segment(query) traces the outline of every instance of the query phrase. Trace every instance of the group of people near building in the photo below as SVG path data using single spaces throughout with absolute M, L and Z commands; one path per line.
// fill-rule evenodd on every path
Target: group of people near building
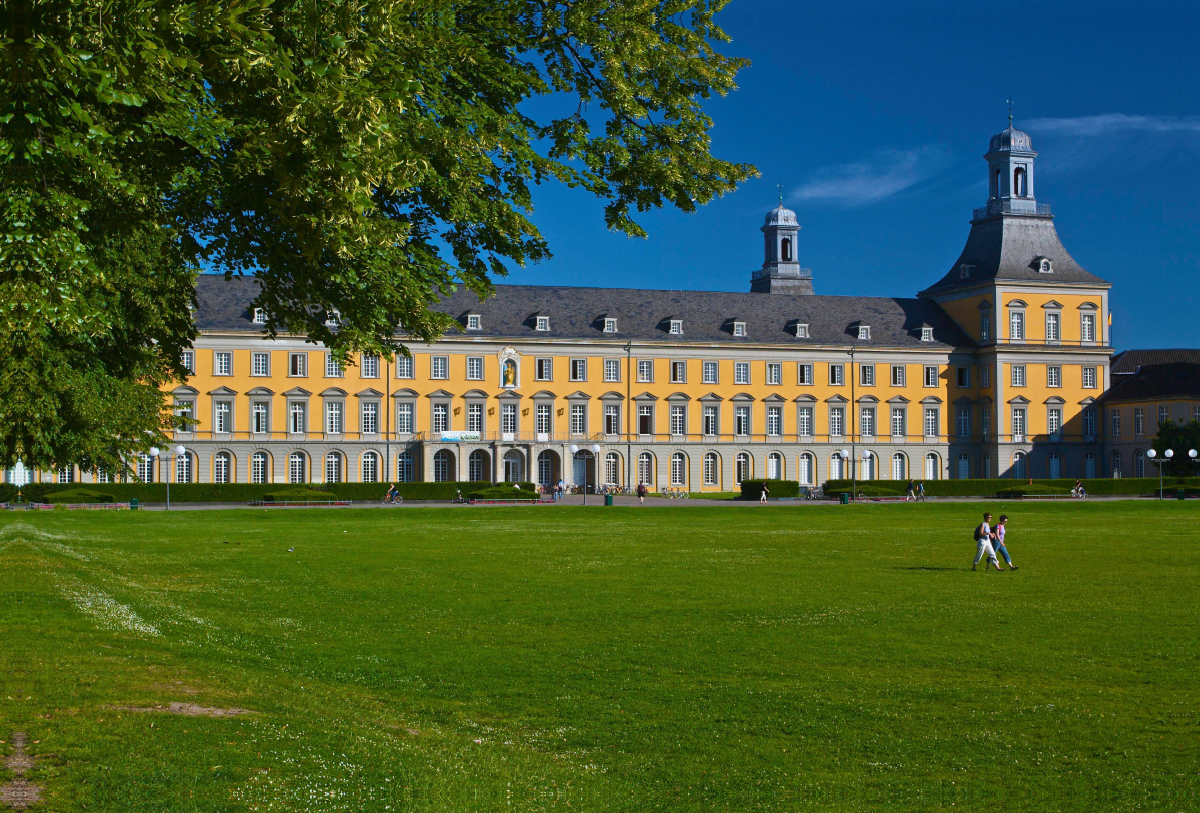
M 1005 546 L 1006 527 L 1008 520 L 1007 515 L 1001 515 L 995 527 L 991 526 L 992 515 L 986 511 L 983 515 L 983 521 L 975 528 L 974 537 L 977 543 L 977 551 L 971 570 L 976 571 L 978 563 L 986 556 L 985 573 L 993 564 L 999 572 L 1005 569 L 1000 566 L 997 555 L 1001 556 L 1011 570 L 1020 569 L 1013 562 Z

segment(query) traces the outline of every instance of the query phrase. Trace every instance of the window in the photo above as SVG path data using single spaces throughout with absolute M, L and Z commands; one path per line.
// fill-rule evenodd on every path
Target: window
M 1024 408 L 1013 408 L 1012 413 L 1012 434 L 1014 442 L 1021 442 L 1025 436 L 1026 430 L 1026 412 Z
M 1169 412 L 1169 407 L 1165 405 L 1160 405 L 1158 408 L 1158 423 L 1162 424 L 1170 421 Z
M 264 484 L 268 482 L 268 468 L 269 464 L 268 455 L 264 452 L 259 451 L 253 454 L 251 458 L 250 475 L 250 481 L 254 484 Z
M 1192 420 L 1200 423 L 1200 405 L 1193 405 Z
M 340 453 L 335 452 L 331 452 L 326 455 L 325 462 L 325 483 L 338 483 L 342 481 L 342 457 Z
M 829 364 L 829 384 L 835 386 L 841 386 L 844 382 L 844 365 L 840 364 Z
M 671 383 L 686 383 L 686 363 L 682 361 L 671 361 L 670 368 Z
M 1039 265 L 1039 273 L 1053 273 L 1053 268 L 1052 261 L 1048 259 L 1043 259 Z M 1021 182 L 1019 186 L 1020 193 L 1023 197 L 1027 194 L 1024 185 L 1024 174 L 1022 170 L 1018 170 L 1020 174 Z
M 738 337 L 743 337 L 747 336 L 745 323 L 739 321 L 733 323 L 733 336 Z
M 1110 412 L 1110 437 L 1117 438 L 1121 437 L 1121 417 L 1120 410 L 1114 407 Z
M 832 407 L 830 410 L 830 435 L 836 437 L 840 437 L 844 436 L 845 410 L 843 407 Z
M 481 316 L 477 314 L 468 314 L 467 319 L 467 330 L 481 330 Z
M 226 484 L 230 482 L 231 468 L 231 457 L 229 453 L 225 452 L 219 452 L 214 456 L 213 475 L 213 483 Z
M 871 364 L 859 364 L 860 378 L 860 386 L 874 386 L 875 382 L 875 365 Z
M 860 410 L 860 432 L 863 437 L 875 437 L 875 427 L 876 411 L 874 407 L 862 407 Z
M 58 470 L 56 479 L 58 483 L 62 484 L 74 482 L 74 470 L 73 466 L 68 466 Z
M 609 435 L 617 435 L 621 433 L 620 409 L 619 405 L 606 405 L 604 411 L 605 433 Z
M 448 356 L 431 356 L 431 368 L 430 379 L 444 380 L 449 378 L 448 371 Z
M 176 482 L 189 483 L 193 481 L 193 457 L 191 453 L 186 453 L 176 456 Z
M 517 405 L 510 403 L 502 405 L 501 414 L 502 433 L 515 433 L 517 430 Z
M 981 340 L 986 341 L 990 340 L 991 320 L 990 314 L 986 313 L 981 314 L 980 329 Z
M 990 409 L 984 408 L 981 412 L 981 434 L 986 437 L 990 432 Z
M 969 408 L 959 408 L 957 411 L 957 435 L 961 438 L 966 438 L 970 436 L 970 412 Z
M 1097 374 L 1097 367 L 1086 366 L 1082 368 L 1082 387 L 1090 389 L 1096 388 Z
M 1096 334 L 1095 325 L 1095 314 L 1083 314 L 1081 318 L 1081 340 L 1084 342 L 1094 342 Z
M 344 371 L 342 362 L 332 353 L 325 353 L 325 377 L 330 378 L 340 378 L 344 376 Z
M 714 385 L 718 383 L 718 365 L 716 361 L 704 361 L 702 365 L 702 382 L 705 384 L 710 384 Z
M 228 376 L 232 375 L 232 351 L 214 351 L 214 375 L 221 376 Z
M 969 279 L 973 270 L 975 267 L 974 265 L 966 264 L 965 263 L 960 265 L 960 279 Z
M 906 435 L 906 410 L 902 407 L 893 407 L 891 411 L 891 434 L 897 438 L 904 438 Z
M 325 320 L 324 321 L 324 325 L 334 327 L 340 325 L 340 312 L 336 309 L 329 311 Z
M 270 372 L 269 368 L 270 354 L 267 352 L 253 352 L 251 355 L 251 376 L 269 376 Z
M 289 369 L 288 373 L 290 377 L 307 377 L 307 353 L 293 353 L 289 354 Z
M 734 412 L 734 431 L 735 435 L 746 436 L 750 435 L 750 408 L 747 406 L 736 406 Z
M 940 459 L 938 455 L 934 453 L 928 453 L 925 458 L 925 465 L 924 478 L 930 480 L 939 479 L 941 470 L 940 463 Z
M 751 460 L 749 454 L 742 452 L 737 455 L 735 461 L 735 484 L 739 485 L 744 481 L 752 477 L 752 471 Z
M 901 387 L 905 386 L 906 377 L 905 373 L 906 369 L 905 365 L 891 365 L 891 385 Z
M 372 354 L 363 354 L 360 359 L 360 378 L 371 379 L 376 379 L 380 377 L 380 357 Z
M 467 405 L 467 423 L 466 428 L 468 432 L 477 432 L 481 433 L 483 430 L 483 405 L 480 403 L 471 403 Z
M 1052 441 L 1059 441 L 1061 438 L 1062 414 L 1061 408 L 1050 408 L 1048 411 L 1048 421 L 1047 426 L 1048 432 Z
M 939 410 L 935 408 L 926 408 L 924 411 L 924 433 L 926 438 L 936 438 L 940 435 L 939 428 Z
M 637 365 L 637 381 L 640 383 L 653 383 L 653 364 L 652 360 L 638 360 Z
M 956 368 L 956 385 L 960 388 L 966 388 L 970 387 L 970 367 L 960 367 L 962 366 Z
M 606 359 L 604 362 L 604 381 L 608 383 L 620 382 L 620 359 Z
M 228 433 L 232 431 L 232 403 L 224 401 L 219 401 L 214 403 L 214 431 L 218 433 Z
M 734 383 L 746 385 L 750 384 L 750 366 L 749 362 L 735 362 L 734 367 Z
M 585 434 L 587 430 L 586 411 L 586 405 L 582 404 L 572 404 L 570 408 L 570 431 L 574 434 Z
M 253 311 L 252 322 L 255 324 L 266 324 L 266 316 L 264 308 L 254 308 Z
M 379 406 L 378 402 L 368 401 L 360 404 L 360 432 L 367 434 L 374 434 L 378 433 L 378 426 Z
M 255 433 L 264 433 L 269 432 L 269 415 L 268 404 L 265 402 L 254 402 L 251 407 L 251 431 Z
M 552 381 L 553 359 L 549 358 L 537 358 L 535 361 L 535 380 L 542 381 Z
M 803 485 L 811 485 L 813 482 L 814 468 L 814 459 L 812 455 L 806 453 L 801 455 L 799 459 L 798 478 L 799 482 Z
M 639 434 L 645 435 L 649 435 L 653 434 L 653 409 L 652 405 L 643 404 L 638 406 L 638 428 Z
M 190 350 L 184 350 L 181 355 L 181 364 L 186 371 L 191 374 L 195 374 L 195 360 L 194 351 Z
M 1024 340 L 1024 312 L 1017 310 L 1010 310 L 1010 340 Z
M 618 332 L 617 318 L 604 318 L 604 332 L 609 333 L 614 333 Z
M 400 355 L 396 359 L 396 379 L 412 379 L 415 377 L 414 372 L 414 361 L 412 357 Z
M 362 456 L 361 469 L 361 482 L 370 483 L 378 482 L 379 476 L 378 456 L 373 452 L 367 452 Z
M 1053 365 L 1047 366 L 1047 386 L 1056 388 L 1062 386 L 1061 380 L 1062 376 L 1062 370 L 1061 366 Z
M 138 458 L 136 473 L 138 480 L 142 482 L 154 482 L 154 477 L 155 461 L 149 454 L 141 453 Z
M 398 482 L 414 482 L 414 463 L 412 454 L 409 452 L 402 452 L 397 456 L 396 477 Z
M 610 452 L 606 454 L 604 471 L 605 483 L 611 485 L 617 485 L 620 481 L 620 456 L 614 452 Z
M 673 319 L 669 321 L 669 334 L 674 335 L 680 335 L 683 333 L 682 324 L 682 320 L 677 320 Z
M 767 434 L 771 436 L 780 436 L 782 433 L 782 408 L 778 406 L 769 406 L 766 411 L 767 425 Z
M 302 433 L 306 432 L 306 415 L 305 404 L 300 402 L 292 402 L 289 406 L 289 431 L 292 433 Z
M 410 403 L 399 403 L 397 406 L 397 416 L 396 429 L 398 433 L 409 434 L 413 433 L 414 421 L 414 404 Z
M 985 388 L 990 387 L 990 368 L 985 366 L 981 367 L 980 386 Z
M 803 363 L 799 363 L 797 367 L 797 381 L 798 385 L 811 385 L 814 383 L 813 368 L 813 364 Z
M 1141 450 L 1137 450 L 1134 455 L 1135 471 L 1135 476 L 1140 478 L 1145 477 L 1145 453 Z
M 1050 312 L 1046 314 L 1046 342 L 1058 342 L 1060 339 L 1060 313 Z
M 870 340 L 870 326 L 858 326 L 858 340 Z
M 796 338 L 810 338 L 809 325 L 807 324 L 796 324 L 795 329 Z
M 579 382 L 586 381 L 586 359 L 570 359 L 570 380 Z
M 1096 432 L 1096 410 L 1093 408 L 1085 408 L 1083 411 L 1083 433 L 1086 440 L 1094 439 Z
M 538 316 L 536 319 L 536 330 L 545 332 L 550 330 L 550 320 L 548 316 Z
M 483 380 L 484 376 L 483 371 L 483 357 L 471 356 L 467 357 L 466 370 L 467 374 L 466 376 L 468 380 Z
M 704 406 L 702 412 L 702 430 L 704 435 L 714 435 L 718 434 L 718 414 L 716 406 Z
M 704 454 L 703 461 L 703 484 L 707 486 L 713 486 L 717 485 L 717 478 L 718 462 L 717 455 L 712 452 Z
M 930 327 L 922 327 L 921 332 L 921 341 L 926 342 L 931 342 L 934 340 L 933 329 Z
M 1145 424 L 1144 407 L 1134 407 L 1133 413 L 1134 415 L 1134 428 L 1135 436 L 1139 436 L 1144 435 Z
M 652 454 L 648 452 L 644 452 L 639 455 L 637 469 L 638 483 L 648 486 L 652 484 L 654 459 Z
M 445 403 L 436 403 L 432 405 L 431 414 L 431 428 L 434 433 L 437 433 L 449 431 L 449 405 Z
M 685 407 L 681 405 L 672 405 L 670 408 L 670 432 L 672 435 L 681 436 L 686 434 L 686 414 Z
M 925 387 L 937 387 L 939 383 L 939 368 L 935 365 L 926 365 L 923 369 L 923 381 Z
M 770 362 L 766 364 L 766 376 L 768 385 L 782 385 L 782 364 L 777 362 Z
M 803 437 L 813 437 L 813 408 L 810 406 L 803 406 L 798 408 L 798 434 Z
M 1011 385 L 1014 387 L 1024 387 L 1026 383 L 1026 369 L 1024 365 L 1011 365 Z
M 325 405 L 325 432 L 331 434 L 341 434 L 343 431 L 343 404 L 339 401 L 328 401 Z
M 180 400 L 176 402 L 176 413 L 182 420 L 181 431 L 194 431 L 195 427 L 195 402 L 190 400 Z
M 289 477 L 289 482 L 293 484 L 306 482 L 306 457 L 303 452 L 296 451 L 290 454 L 288 463 Z

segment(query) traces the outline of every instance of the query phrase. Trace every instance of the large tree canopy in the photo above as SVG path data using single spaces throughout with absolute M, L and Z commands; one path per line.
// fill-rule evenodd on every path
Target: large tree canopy
M 727 39 L 712 17 L 728 0 L 313 0 L 273 3 L 269 0 L 16 0 L 0 5 L 0 229 L 0 464 L 119 466 L 123 457 L 160 439 L 171 422 L 159 391 L 182 374 L 180 352 L 195 336 L 188 309 L 197 268 L 258 273 L 269 330 L 303 335 L 344 351 L 398 352 L 404 337 L 431 340 L 448 327 L 447 317 L 427 309 L 440 294 L 462 284 L 484 296 L 507 265 L 547 258 L 549 248 L 530 219 L 532 186 L 550 180 L 580 187 L 604 200 L 608 227 L 641 236 L 635 213 L 669 204 L 689 212 L 750 176 L 754 168 L 713 158 L 703 99 L 730 91 L 742 62 L 715 51 Z M 326 327 L 329 312 L 340 313 L 340 329 Z M 532 105 L 561 115 L 534 115 Z

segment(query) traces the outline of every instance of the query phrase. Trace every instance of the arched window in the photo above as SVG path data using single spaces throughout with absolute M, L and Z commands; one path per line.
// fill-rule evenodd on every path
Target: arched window
M 433 457 L 433 476 L 435 482 L 448 482 L 453 480 L 453 454 L 448 450 L 443 449 L 435 453 Z
M 1120 452 L 1114 451 L 1111 456 L 1111 478 L 1118 479 L 1122 477 L 1122 457 Z
M 214 456 L 213 475 L 213 482 L 220 484 L 231 483 L 231 455 L 227 452 L 219 452 Z
M 642 452 L 638 458 L 638 483 L 649 486 L 653 484 L 654 466 L 654 459 L 652 454 L 648 452 Z
M 999 195 L 1001 172 L 997 168 L 992 177 L 990 196 L 992 198 L 997 198 Z
M 746 480 L 751 479 L 752 475 L 752 463 L 750 455 L 745 452 L 739 452 L 735 459 L 735 485 L 739 485 Z
M 612 485 L 620 485 L 621 476 L 621 462 L 620 455 L 615 452 L 610 452 L 605 455 L 604 478 L 605 484 Z
M 941 469 L 939 456 L 935 453 L 928 453 L 925 457 L 925 466 L 924 479 L 929 480 L 935 480 L 940 478 L 940 473 Z
M 798 479 L 801 484 L 806 485 L 812 485 L 814 482 L 814 456 L 808 453 L 800 454 L 798 473 Z
M 1014 172 L 1013 195 L 1019 197 L 1025 197 L 1027 193 L 1026 190 L 1026 177 L 1025 170 L 1021 167 L 1017 167 Z
M 1141 478 L 1145 477 L 1145 453 L 1141 450 L 1136 450 L 1134 454 L 1135 460 L 1135 477 Z
M 970 479 L 970 466 L 971 462 L 970 455 L 962 452 L 958 457 L 957 472 L 957 479 Z
M 154 459 L 149 455 L 145 453 L 140 453 L 138 457 L 137 468 L 137 477 L 139 481 L 146 482 L 155 482 L 155 470 Z
M 343 474 L 342 455 L 338 452 L 331 452 L 326 455 L 325 462 L 325 483 L 337 483 L 342 482 Z
M 519 451 L 514 449 L 506 452 L 503 458 L 503 466 L 505 481 L 510 482 L 522 482 L 525 478 L 524 468 L 525 456 Z
M 554 486 L 557 481 L 557 455 L 552 451 L 546 450 L 539 453 L 537 459 L 537 483 L 542 486 Z
M 990 454 L 985 452 L 981 457 L 980 464 L 980 477 L 983 479 L 990 479 L 991 475 Z
M 1051 452 L 1049 459 L 1049 479 L 1060 479 L 1062 476 L 1062 457 L 1060 453 L 1056 452 Z
M 895 453 L 892 458 L 892 480 L 904 480 L 907 476 L 907 457 L 902 453 Z
M 862 458 L 860 465 L 860 472 L 859 479 L 866 481 L 877 479 L 878 475 L 878 466 L 877 459 L 874 454 L 869 454 Z
M 490 480 L 488 471 L 489 467 L 488 453 L 482 450 L 475 450 L 469 455 L 468 462 L 468 480 L 474 482 L 481 482 Z
M 791 261 L 791 242 L 789 238 L 783 238 L 781 242 L 781 259 L 784 261 Z
M 176 474 L 175 481 L 181 483 L 188 483 L 193 482 L 194 471 L 193 460 L 193 456 L 190 451 L 176 457 Z
M 290 453 L 288 461 L 289 483 L 295 484 L 307 482 L 307 462 L 305 453 L 298 451 Z
M 264 484 L 268 482 L 269 457 L 267 453 L 263 451 L 254 452 L 251 458 L 250 475 L 251 483 L 258 484 Z
M 374 483 L 379 482 L 380 474 L 379 458 L 378 454 L 372 451 L 368 451 L 363 455 L 361 463 L 361 482 L 368 483 Z
M 1027 462 L 1027 455 L 1023 452 L 1016 452 L 1013 457 L 1013 462 L 1011 471 L 1013 479 L 1026 480 Z
M 414 463 L 413 456 L 410 452 L 406 451 L 401 453 L 397 456 L 396 477 L 396 482 L 414 482 Z
M 784 478 L 784 466 L 782 454 L 777 453 L 770 453 L 767 459 L 767 479 L 779 480 Z
M 686 458 L 684 454 L 680 452 L 676 452 L 671 455 L 670 462 L 670 481 L 672 486 L 683 486 L 686 482 Z
M 718 477 L 718 471 L 719 467 L 717 454 L 714 452 L 707 452 L 703 458 L 703 483 L 707 486 L 715 486 L 719 484 Z
M 1097 462 L 1096 455 L 1090 452 L 1085 455 L 1084 468 L 1084 479 L 1095 479 L 1097 476 Z

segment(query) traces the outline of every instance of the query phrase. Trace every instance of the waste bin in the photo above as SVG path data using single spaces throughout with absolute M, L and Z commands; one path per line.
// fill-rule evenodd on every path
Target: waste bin
M 840 494 L 840 503 L 844 505 L 849 504 L 850 500 L 850 494 L 845 492 Z
M 130 510 L 139 510 L 139 502 L 138 498 L 132 498 L 130 501 Z
M 604 497 L 604 506 L 614 506 L 614 495 L 610 494 L 606 494 Z
M 1181 488 L 1177 490 L 1176 496 L 1178 500 L 1186 500 L 1186 493 L 1185 489 Z

